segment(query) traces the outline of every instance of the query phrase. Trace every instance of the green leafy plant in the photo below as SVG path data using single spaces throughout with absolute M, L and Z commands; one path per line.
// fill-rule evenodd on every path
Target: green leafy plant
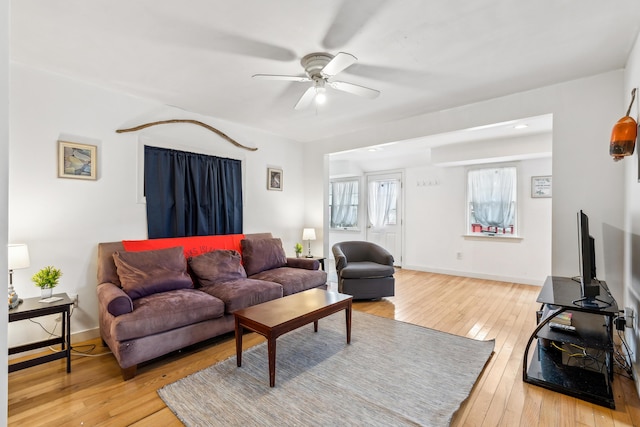
M 294 247 L 296 255 L 302 253 L 303 249 L 303 247 L 300 243 L 296 243 Z
M 52 266 L 47 266 L 42 269 L 32 276 L 32 280 L 37 287 L 44 288 L 53 288 L 58 285 L 58 281 L 62 275 L 62 271 Z

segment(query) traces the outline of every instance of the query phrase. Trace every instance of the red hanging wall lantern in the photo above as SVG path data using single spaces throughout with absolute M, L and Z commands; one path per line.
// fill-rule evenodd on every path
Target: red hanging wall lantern
M 619 161 L 625 157 L 633 154 L 638 131 L 638 126 L 635 120 L 629 116 L 636 94 L 636 87 L 632 91 L 632 98 L 625 117 L 621 118 L 614 126 L 612 131 L 610 145 L 610 154 L 613 158 L 614 161 Z

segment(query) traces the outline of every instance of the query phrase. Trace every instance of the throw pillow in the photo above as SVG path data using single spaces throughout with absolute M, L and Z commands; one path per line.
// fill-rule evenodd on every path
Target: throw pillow
M 281 238 L 272 238 L 270 239 L 245 239 L 241 240 L 242 256 L 244 267 L 248 276 L 256 274 L 263 271 L 285 266 L 287 262 L 286 255 L 282 246 Z
M 243 278 L 247 278 L 245 270 L 241 264 L 241 256 L 236 250 L 216 250 L 194 257 L 189 257 L 188 262 L 189 266 L 197 278 L 199 283 L 203 286 L 215 284 L 223 281 Z
M 183 252 L 183 247 L 170 248 L 151 251 L 129 252 L 116 251 L 113 256 L 117 271 L 123 290 L 133 299 L 153 294 L 176 289 L 193 288 L 193 282 L 187 272 L 187 267 Z

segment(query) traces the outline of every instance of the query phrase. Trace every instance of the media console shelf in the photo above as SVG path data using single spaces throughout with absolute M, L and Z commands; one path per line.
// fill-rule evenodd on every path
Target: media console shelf
M 618 313 L 617 303 L 611 295 L 605 282 L 600 281 L 600 294 L 594 304 L 576 302 L 581 298 L 580 284 L 570 278 L 550 276 L 546 279 L 537 300 L 543 305 L 537 313 L 538 323 L 525 348 L 523 366 L 523 381 L 572 396 L 600 405 L 615 409 L 615 404 L 611 384 L 613 377 L 613 319 Z M 576 331 L 568 332 L 550 328 L 549 324 L 562 312 L 572 313 L 571 321 Z M 534 354 L 529 358 L 529 351 L 535 340 Z

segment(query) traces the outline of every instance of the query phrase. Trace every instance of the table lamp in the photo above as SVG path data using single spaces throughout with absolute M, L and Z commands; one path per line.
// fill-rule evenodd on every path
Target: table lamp
M 305 228 L 304 227 L 303 232 L 302 240 L 308 240 L 308 253 L 307 258 L 313 258 L 313 256 L 311 253 L 310 244 L 311 240 L 316 240 L 315 228 Z
M 17 307 L 22 300 L 19 299 L 17 294 L 14 289 L 12 281 L 13 270 L 27 268 L 30 266 L 30 262 L 27 244 L 8 244 L 8 262 L 9 276 L 8 297 L 9 309 Z

